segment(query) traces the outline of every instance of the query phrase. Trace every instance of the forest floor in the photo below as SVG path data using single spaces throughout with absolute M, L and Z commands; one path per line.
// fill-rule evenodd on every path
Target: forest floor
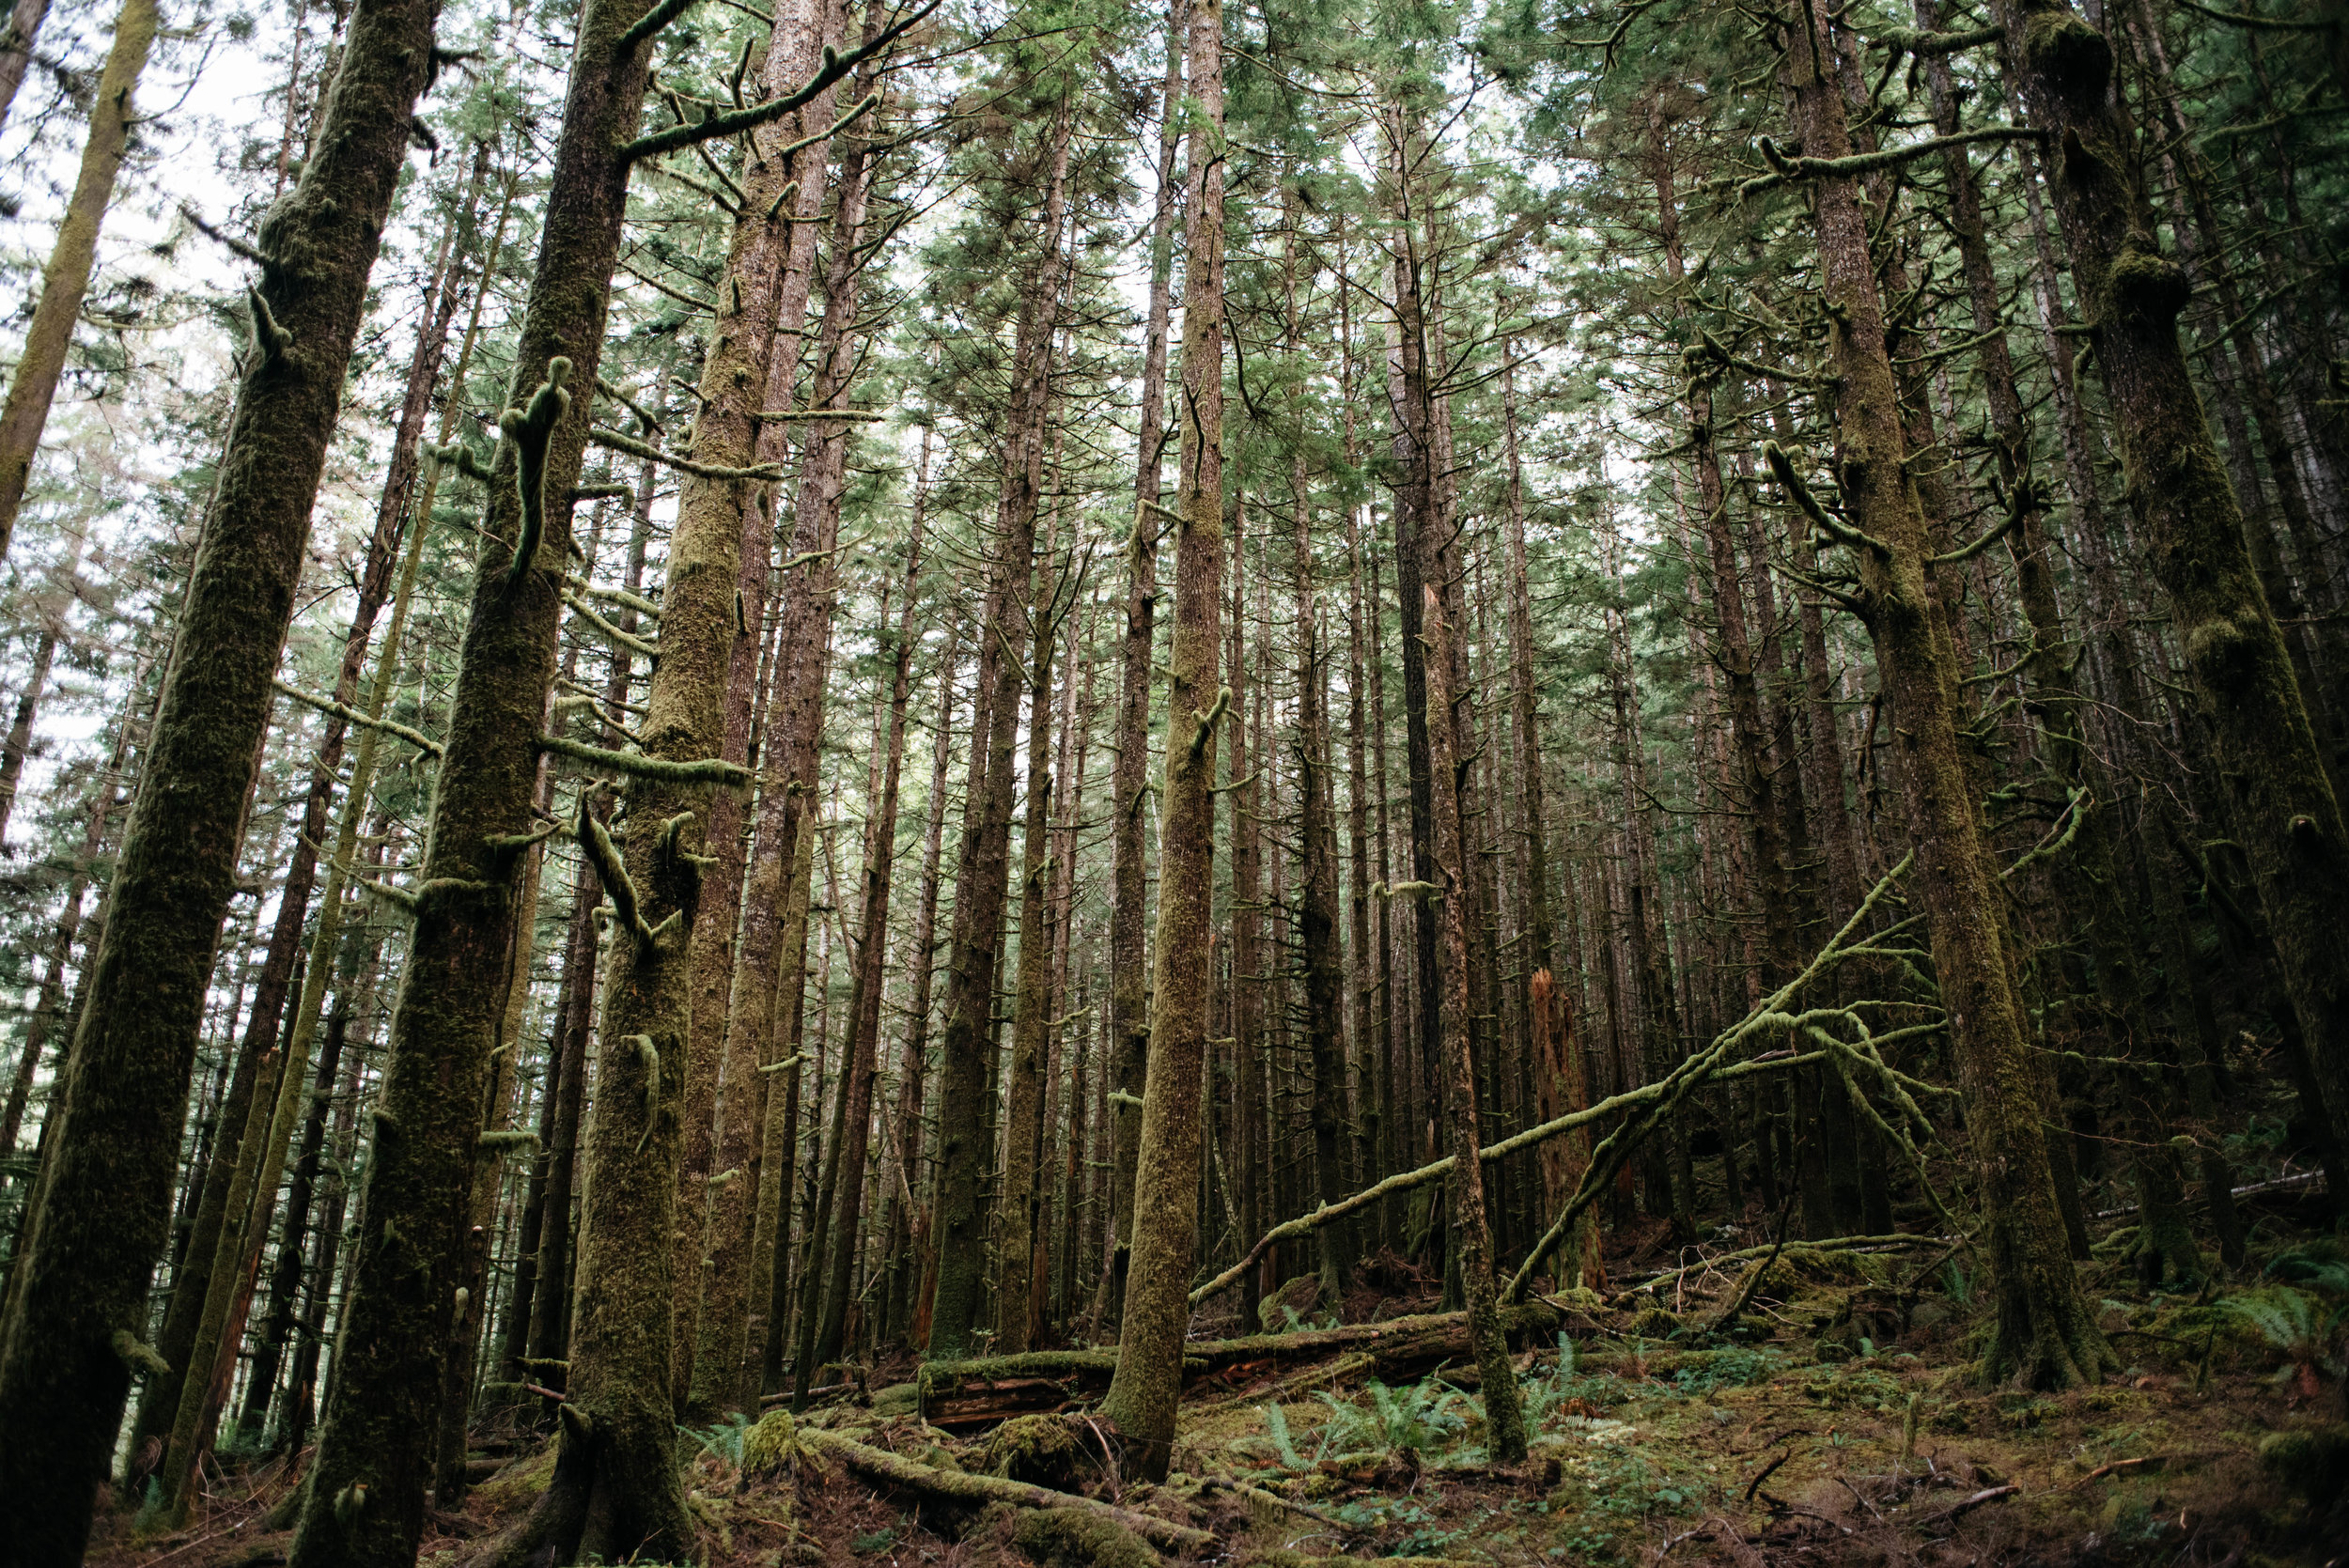
M 1735 1263 L 1642 1283 L 1624 1259 L 1617 1294 L 1560 1298 L 1562 1330 L 1518 1356 L 1533 1452 L 1518 1467 L 1487 1462 L 1472 1367 L 1443 1366 L 1392 1385 L 1365 1378 L 1363 1353 L 1268 1354 L 1195 1379 L 1187 1390 L 1172 1480 L 1156 1488 L 1121 1477 L 1080 1389 L 1053 1411 L 949 1433 L 921 1421 L 905 1364 L 875 1368 L 793 1429 L 783 1416 L 680 1435 L 709 1568 L 779 1568 L 795 1563 L 1128 1568 L 1162 1560 L 1295 1568 L 1340 1557 L 1495 1564 L 2143 1564 L 2199 1568 L 2349 1562 L 2349 1438 L 2335 1358 L 2349 1313 L 2349 1254 L 2271 1207 L 2248 1267 L 2188 1294 L 2146 1293 L 2118 1256 L 2127 1232 L 2107 1236 L 2086 1276 L 2123 1370 L 2099 1385 L 2051 1395 L 1982 1387 L 1970 1375 L 1985 1305 L 1941 1246 L 1856 1251 L 1786 1247 L 1729 1331 L 1713 1328 L 1752 1265 Z M 211 1516 L 187 1532 L 140 1539 L 128 1515 L 115 1514 L 89 1560 L 102 1568 L 221 1568 L 282 1561 L 285 1541 L 262 1517 L 288 1483 L 275 1467 L 220 1481 Z M 873 1450 L 947 1475 L 1008 1475 L 1207 1534 L 1158 1553 L 1126 1530 L 1042 1529 L 1031 1509 L 956 1500 L 873 1476 Z M 455 1568 L 546 1483 L 552 1452 L 526 1441 L 454 1512 L 433 1514 L 422 1561 Z M 1348 1322 L 1436 1310 L 1435 1301 L 1358 1288 L 1346 1304 Z

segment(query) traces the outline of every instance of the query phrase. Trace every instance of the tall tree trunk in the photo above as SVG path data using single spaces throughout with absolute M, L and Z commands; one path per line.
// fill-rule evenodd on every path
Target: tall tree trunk
M 66 606 L 43 610 L 40 632 L 36 642 L 33 661 L 4 743 L 0 743 L 0 858 L 7 858 L 5 838 L 30 745 L 36 714 L 49 683 L 63 629 Z M 69 599 L 86 541 L 85 536 L 75 536 L 67 559 L 54 573 L 59 589 Z
M 97 241 L 137 116 L 131 102 L 160 25 L 159 0 L 124 0 L 94 98 L 78 176 L 42 275 L 41 287 L 0 416 L 0 559 L 6 556 L 95 263 Z M 38 24 L 39 0 L 23 0 L 10 19 L 9 35 L 16 37 L 28 8 Z M 23 69 L 20 62 L 11 74 L 0 73 L 10 98 Z M 0 61 L 23 59 L 21 53 L 0 49 Z
M 1469 1006 L 1470 958 L 1465 916 L 1469 890 L 1462 870 L 1465 846 L 1461 825 L 1460 774 L 1449 716 L 1454 705 L 1448 624 L 1436 579 L 1439 573 L 1433 538 L 1426 541 L 1423 620 L 1428 644 L 1431 759 L 1437 789 L 1434 832 L 1437 887 L 1423 896 L 1441 900 L 1442 956 L 1441 992 L 1446 1109 L 1455 1157 L 1447 1181 L 1454 1255 L 1468 1320 L 1470 1343 L 1481 1372 L 1488 1449 L 1497 1464 L 1511 1465 L 1526 1457 L 1527 1438 L 1516 1375 L 1498 1312 L 1498 1293 L 1486 1219 L 1474 1066 L 1470 1054 Z
M 459 294 L 458 236 L 471 225 L 490 147 L 478 144 L 461 222 L 445 232 L 425 290 L 426 312 L 412 349 L 388 470 L 361 571 L 332 698 L 346 709 L 356 700 L 375 620 L 392 590 L 392 575 L 411 509 L 424 425 Z M 241 1136 L 269 1052 L 277 1048 L 286 1001 L 303 946 L 320 846 L 326 842 L 348 736 L 347 720 L 333 710 L 322 715 L 320 737 L 254 997 L 222 1124 L 223 1132 Z M 178 1272 L 156 1349 L 175 1371 L 150 1378 L 140 1405 L 134 1445 L 169 1436 L 183 1400 L 182 1371 L 211 1358 L 199 1343 L 223 1236 L 232 1227 L 241 1231 L 244 1216 L 230 1210 L 227 1183 L 237 1165 L 238 1143 L 224 1141 L 198 1197 L 185 1271 Z M 475 296 L 475 316 L 491 270 L 485 267 Z M 447 439 L 451 417 L 443 416 L 442 437 Z
M 741 803 L 728 792 L 710 800 L 706 840 L 714 862 L 704 876 L 693 937 L 692 1028 L 680 1116 L 685 1137 L 678 1173 L 676 1269 L 680 1295 L 673 1324 L 673 1378 L 684 1420 L 712 1421 L 739 1389 L 754 1186 L 748 1174 L 759 1153 L 763 1083 L 756 1072 L 767 1039 L 757 1028 L 733 1028 L 728 1007 L 740 957 L 736 941 L 745 873 Z M 788 406 L 812 282 L 817 224 L 786 219 L 779 210 L 793 182 L 822 200 L 827 147 L 821 142 L 754 156 L 744 172 L 743 196 L 723 293 L 725 330 L 704 363 L 694 444 L 718 468 L 738 468 L 778 448 L 787 423 L 759 417 Z M 754 687 L 768 595 L 773 489 L 765 482 L 687 478 L 682 504 L 733 511 L 743 624 L 729 671 L 721 757 L 739 766 L 749 760 Z M 825 39 L 838 39 L 837 7 L 825 0 L 799 0 L 770 35 L 763 72 L 770 93 L 786 92 L 804 75 Z M 771 147 L 791 147 L 832 118 L 833 95 L 824 94 L 764 140 Z M 728 1183 L 711 1180 L 726 1169 L 744 1172 Z
M 0 128 L 4 128 L 12 104 L 34 56 L 34 47 L 49 7 L 49 0 L 16 0 L 5 27 L 0 29 Z
M 927 1049 L 936 954 L 936 929 L 960 625 L 951 613 L 937 675 L 939 704 L 933 728 L 933 749 L 921 886 L 910 951 L 911 967 L 908 1029 L 900 1060 L 896 1141 L 901 1173 L 901 1196 L 892 1196 L 890 1219 L 885 1225 L 892 1271 L 887 1315 L 888 1333 L 918 1347 L 910 1322 L 929 1233 L 923 1171 L 926 1127 Z M 921 473 L 926 482 L 928 449 L 926 438 Z
M 572 528 L 571 499 L 584 454 L 636 129 L 648 73 L 643 0 L 590 0 L 580 23 L 536 269 L 514 358 L 497 453 L 443 761 L 413 908 L 410 955 L 396 1009 L 342 1345 L 308 1497 L 289 1556 L 296 1568 L 410 1561 L 422 1527 L 443 1351 L 457 1305 L 445 1285 L 464 1265 L 474 1156 L 490 1105 L 491 1062 L 515 948 L 516 883 L 527 852 Z M 607 999 L 599 1115 L 589 1140 L 591 1180 L 580 1278 L 601 1288 L 583 1300 L 568 1386 L 574 1412 L 557 1480 L 527 1525 L 562 1521 L 598 1489 L 601 1503 L 584 1549 L 608 1552 L 678 1539 L 684 1512 L 672 1467 L 664 1357 L 646 1370 L 641 1332 L 612 1321 L 668 1298 L 665 1249 L 599 1265 L 597 1211 L 667 1234 L 677 1126 L 661 1118 L 657 1075 L 678 1054 L 683 958 L 639 940 L 623 916 Z M 648 758 L 700 760 L 710 753 L 691 695 L 710 657 L 723 671 L 733 632 L 733 534 L 719 544 L 683 535 L 674 540 L 661 672 L 671 683 L 644 727 Z M 690 819 L 668 783 L 630 776 L 641 809 L 630 825 L 629 859 L 654 923 L 690 903 L 691 862 L 677 841 Z M 577 1550 L 584 1522 L 574 1514 L 561 1554 Z M 707 624 L 710 598 L 723 598 L 715 635 Z M 637 948 L 646 947 L 642 986 L 630 979 Z M 651 1068 L 637 1059 L 637 1035 L 650 1041 Z M 623 1169 L 606 1173 L 614 1140 Z
M 1896 717 L 1893 746 L 1904 766 L 1903 790 L 1921 835 L 1916 849 L 1937 978 L 1958 1063 L 1985 1219 L 1998 1318 L 1984 1370 L 2045 1389 L 2097 1379 L 2112 1359 L 2077 1283 L 2057 1203 L 2018 1001 L 2011 986 L 2002 918 L 1956 730 L 1956 687 L 1928 587 L 1935 544 L 1905 458 L 1907 447 L 1865 225 L 1853 178 L 1840 173 L 1819 179 L 1812 191 L 1826 298 L 1835 313 L 1833 408 L 1840 421 L 1835 466 L 1852 526 L 1835 536 L 1854 551 L 1861 578 L 1860 605 Z M 1843 98 L 1807 26 L 1786 29 L 1787 72 L 1807 155 L 1832 160 L 1851 154 Z M 1769 447 L 1773 467 L 1821 526 L 1833 533 L 1783 453 Z
M 1112 1078 L 1112 1258 L 1105 1278 L 1104 1312 L 1112 1320 L 1121 1317 L 1133 1234 L 1135 1181 L 1149 1052 L 1149 980 L 1146 946 L 1147 919 L 1149 722 L 1152 706 L 1161 493 L 1174 229 L 1177 191 L 1174 180 L 1185 27 L 1183 0 L 1172 0 L 1160 124 L 1137 457 L 1135 521 L 1128 550 L 1128 575 L 1112 785 L 1113 897 L 1110 935 L 1110 1020 Z
M 997 508 L 998 551 L 982 636 L 979 676 L 988 721 L 983 735 L 974 732 L 972 784 L 958 873 L 944 1043 L 943 1104 L 980 1107 L 993 1055 L 994 985 L 1007 892 L 1015 745 L 1022 674 L 1017 649 L 1030 641 L 1032 562 L 1042 460 L 1043 415 L 1049 397 L 1046 372 L 1058 301 L 1070 126 L 1065 114 L 1050 132 L 1049 185 L 1034 269 L 1024 289 L 1014 348 L 1012 396 L 1002 492 Z M 976 1115 L 941 1124 L 936 1228 L 938 1278 L 931 1300 L 929 1351 L 943 1358 L 964 1354 L 978 1321 L 985 1269 L 983 1184 L 990 1165 L 991 1121 Z
M 1228 686 L 1218 691 L 1223 547 L 1222 442 L 1223 183 L 1225 166 L 1221 0 L 1190 0 L 1187 48 L 1190 105 L 1186 200 L 1186 268 L 1175 582 L 1160 857 L 1160 891 L 1151 1010 L 1149 1063 L 1135 1188 L 1135 1221 L 1117 1367 L 1103 1408 L 1134 1450 L 1141 1475 L 1157 1482 L 1167 1475 L 1174 1436 L 1190 1275 L 1196 1260 L 1203 1082 L 1209 1003 L 1216 725 L 1231 699 Z
M 894 882 L 896 828 L 913 656 L 918 643 L 916 612 L 923 560 L 925 486 L 917 493 L 908 543 L 903 586 L 905 599 L 895 634 L 885 753 L 878 802 L 865 846 L 860 924 L 846 1054 L 848 1063 L 848 1107 L 838 1197 L 832 1215 L 836 1234 L 821 1326 L 810 1363 L 819 1365 L 843 1354 L 852 1261 L 861 1219 L 888 939 L 888 917 Z M 802 1375 L 796 1384 L 803 1389 L 810 1380 Z
M 94 1478 L 103 1469 L 132 1367 L 117 1345 L 144 1328 L 147 1282 L 169 1225 L 171 1187 L 206 989 L 235 872 L 239 820 L 271 706 L 269 687 L 289 623 L 314 500 L 416 99 L 425 85 L 437 7 L 429 0 L 361 0 L 316 155 L 292 195 L 273 208 L 259 240 L 269 261 L 249 299 L 256 328 L 214 514 L 192 571 L 175 665 L 167 677 L 66 1079 L 19 1275 L 23 1279 L 0 1347 L 0 1421 L 45 1436 L 0 1453 L 0 1494 L 29 1500 L 0 1522 L 0 1555 L 29 1563 L 78 1561 L 89 1527 Z M 128 124 L 128 85 L 106 101 Z
M 815 785 L 814 757 L 825 706 L 837 575 L 831 551 L 836 541 L 838 477 L 846 433 L 827 420 L 806 427 L 786 568 L 772 585 L 781 608 L 769 711 L 760 740 L 762 789 L 742 897 L 745 911 L 730 983 L 725 1056 L 730 1063 L 756 1055 L 765 1066 L 790 1055 L 798 1026 L 798 939 L 781 940 L 804 815 Z M 745 1182 L 708 1188 L 712 1201 L 698 1250 L 680 1251 L 680 1261 L 711 1258 L 702 1276 L 689 1403 L 703 1410 L 755 1401 L 767 1348 L 782 1326 L 762 1309 L 787 1282 L 788 1202 L 770 1211 L 770 1193 L 787 1195 L 795 1129 L 776 1126 L 778 1113 L 796 1123 L 800 1072 L 794 1067 L 779 1105 L 771 1082 L 742 1110 L 764 1120 L 739 1129 L 759 1141 L 757 1188 Z M 817 260 L 834 93 L 827 89 L 779 128 L 796 147 L 786 171 L 798 188 L 796 214 L 777 288 L 774 319 L 778 331 L 803 334 Z M 807 67 L 842 38 L 842 8 L 831 0 L 808 0 L 783 54 L 789 71 Z M 793 404 L 799 355 L 777 351 L 768 361 L 764 411 L 783 415 Z M 797 424 L 778 416 L 762 422 L 754 453 L 763 463 L 786 457 Z M 832 401 L 832 392 L 811 388 L 811 407 Z M 675 1353 L 684 1358 L 687 1326 L 678 1325 Z

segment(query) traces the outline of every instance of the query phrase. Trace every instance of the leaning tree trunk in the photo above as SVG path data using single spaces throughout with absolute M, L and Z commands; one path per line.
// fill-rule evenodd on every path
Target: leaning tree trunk
M 50 1138 L 51 1148 L 19 1270 L 24 1280 L 0 1349 L 0 1429 L 43 1436 L 0 1452 L 0 1494 L 20 1501 L 0 1517 L 0 1558 L 23 1563 L 78 1562 L 145 1322 L 148 1277 L 163 1242 L 191 1072 L 220 924 L 233 888 L 240 823 L 304 557 L 309 520 L 382 230 L 428 69 L 436 0 L 360 0 L 313 157 L 293 193 L 272 209 L 260 235 L 261 283 L 247 295 L 255 331 L 210 528 L 193 567 L 174 666 L 165 684 Z
M 2109 41 L 2060 0 L 2001 0 L 2006 70 L 2033 125 L 2049 134 L 2048 181 L 2113 409 L 2123 465 L 2187 663 L 2200 692 L 2233 810 L 2233 834 L 2245 847 L 2295 1013 L 2318 1074 L 2336 1141 L 2349 1130 L 2349 837 L 2284 641 L 2249 560 L 2241 513 L 2213 443 L 2178 335 L 2177 318 L 2189 293 L 2182 271 L 2163 255 L 2135 162 L 2133 132 L 2108 94 L 2114 64 Z
M 1175 584 L 1160 849 L 1160 886 L 1147 1076 L 1135 1183 L 1134 1225 L 1117 1368 L 1103 1408 L 1131 1446 L 1143 1477 L 1162 1481 L 1170 1466 L 1182 1378 L 1181 1351 L 1189 1319 L 1188 1294 L 1197 1246 L 1202 1080 L 1211 992 L 1215 731 L 1229 701 L 1229 688 L 1218 690 L 1223 542 L 1222 458 L 1223 142 L 1221 0 L 1190 0 L 1187 50 L 1193 112 L 1188 144 L 1187 241 Z
M 78 177 L 43 273 L 40 291 L 0 417 L 0 558 L 5 558 L 94 266 L 99 235 L 137 116 L 131 102 L 160 25 L 158 0 L 124 0 L 95 96 Z M 7 86 L 10 98 L 23 68 L 18 63 Z M 21 4 L 9 28 L 13 36 L 27 7 Z M 23 57 L 7 51 L 0 59 Z
M 2080 1288 L 2058 1210 L 2019 1003 L 2011 986 L 2001 910 L 1956 729 L 1957 687 L 1932 604 L 1933 535 L 1906 461 L 1907 448 L 1864 218 L 1852 174 L 1831 169 L 1815 179 L 1812 196 L 1827 304 L 1834 315 L 1832 402 L 1839 423 L 1835 469 L 1851 524 L 1837 523 L 1812 497 L 1783 452 L 1767 447 L 1772 468 L 1816 524 L 1857 556 L 1861 586 L 1854 599 L 1868 626 L 1896 718 L 1893 734 L 1911 820 L 1919 826 L 1918 860 L 1939 989 L 1956 1056 L 1984 1214 L 1997 1316 L 1984 1371 L 2046 1389 L 2095 1380 L 2112 1360 Z M 1831 161 L 1851 156 L 1843 99 L 1806 27 L 1788 28 L 1786 67 L 1807 157 Z

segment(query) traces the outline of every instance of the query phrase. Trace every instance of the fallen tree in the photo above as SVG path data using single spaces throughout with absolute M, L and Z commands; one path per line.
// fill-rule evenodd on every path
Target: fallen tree
M 1196 1552 L 1215 1545 L 1209 1531 L 1083 1497 L 1003 1478 L 936 1467 L 831 1433 L 801 1426 L 792 1430 L 787 1444 L 820 1458 L 836 1460 L 869 1480 L 946 1501 L 980 1508 L 995 1502 L 1034 1510 L 1072 1510 L 1109 1521 L 1160 1548 L 1179 1553 Z M 775 1412 L 760 1423 L 790 1421 L 786 1413 Z
M 1582 1183 L 1553 1226 L 1508 1283 L 1503 1300 L 1517 1301 L 1573 1222 L 1649 1134 L 1696 1089 L 1749 1076 L 1824 1063 L 1852 1081 L 1856 1068 L 1876 1079 L 1901 1113 L 1900 1124 L 1888 1123 L 1860 1094 L 1853 1097 L 1891 1142 L 1921 1171 L 1921 1161 L 1906 1127 L 1929 1126 L 1914 1095 L 1945 1095 L 1954 1092 L 1910 1078 L 1886 1063 L 1879 1048 L 1895 1040 L 1940 1030 L 1938 1020 L 1875 1035 L 1857 1011 L 1867 1002 L 1793 1013 L 1784 1011 L 1804 987 L 1842 962 L 1870 957 L 1908 964 L 1912 955 L 1881 944 L 1915 922 L 1914 916 L 1856 942 L 1852 939 L 1911 862 L 1906 857 L 1877 883 L 1852 916 L 1803 970 L 1664 1078 L 1515 1134 L 1477 1151 L 1487 1165 L 1575 1130 L 1620 1117 L 1623 1123 L 1594 1152 Z M 1272 1227 L 1242 1258 L 1190 1293 L 1191 1310 L 1244 1279 L 1275 1245 L 1303 1237 L 1384 1199 L 1444 1178 L 1457 1157 L 1450 1155 Z M 1814 1048 L 1780 1048 L 1734 1063 L 1726 1059 L 1738 1048 L 1779 1038 L 1807 1040 Z M 1859 1039 L 1846 1041 L 1829 1032 L 1829 1024 L 1851 1028 Z
M 1185 1389 L 1267 1365 L 1289 1365 L 1353 1352 L 1368 1358 L 1361 1368 L 1389 1380 L 1416 1375 L 1434 1365 L 1470 1355 L 1466 1315 L 1455 1312 L 1403 1317 L 1383 1322 L 1194 1343 L 1185 1347 Z M 1118 1359 L 1114 1352 L 1045 1352 L 931 1364 L 923 1368 L 918 1380 L 920 1418 L 931 1425 L 950 1430 L 978 1427 L 1016 1416 L 1073 1409 L 1105 1391 Z M 1546 1341 L 1564 1321 L 1557 1309 L 1545 1301 L 1506 1309 L 1502 1324 L 1514 1348 Z

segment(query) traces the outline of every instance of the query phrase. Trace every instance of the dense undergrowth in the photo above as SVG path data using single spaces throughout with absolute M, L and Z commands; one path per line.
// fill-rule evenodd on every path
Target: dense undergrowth
M 1474 1368 L 1448 1365 L 1393 1383 L 1352 1374 L 1346 1359 L 1250 1362 L 1189 1389 L 1172 1481 L 1155 1489 L 1121 1476 L 1114 1433 L 1083 1408 L 1020 1417 L 987 1431 L 950 1434 L 921 1423 L 909 1388 L 870 1368 L 861 1393 L 807 1412 L 678 1431 L 709 1568 L 802 1563 L 1135 1565 L 1168 1560 L 1284 1565 L 1339 1557 L 1504 1564 L 1797 1563 L 2282 1565 L 2336 1561 L 2349 1534 L 2349 1448 L 2341 1358 L 2349 1331 L 2349 1250 L 2272 1219 L 2248 1267 L 2185 1294 L 2146 1293 L 2119 1261 L 2085 1265 L 2124 1370 L 2101 1385 L 2050 1396 L 1979 1385 L 1971 1369 L 1985 1326 L 1970 1271 L 1945 1244 L 1866 1251 L 1789 1246 L 1757 1282 L 1736 1263 L 1655 1277 L 1609 1297 L 1563 1298 L 1564 1331 L 1517 1359 L 1533 1448 L 1527 1466 L 1498 1469 L 1487 1461 Z M 92 1560 L 117 1566 L 265 1564 L 283 1552 L 266 1514 L 291 1483 L 281 1462 L 215 1481 L 210 1515 L 179 1535 L 142 1539 L 127 1512 Z M 1008 1477 L 1211 1533 L 1212 1547 L 1172 1553 L 1087 1514 L 955 1502 L 877 1482 L 838 1458 L 825 1439 L 844 1438 L 939 1472 Z M 424 1561 L 458 1565 L 547 1483 L 552 1451 L 529 1433 L 506 1433 L 461 1512 L 435 1514 Z M 1433 1304 L 1392 1297 L 1374 1309 L 1382 1319 Z M 1721 1318 L 1754 1285 L 1734 1324 Z

